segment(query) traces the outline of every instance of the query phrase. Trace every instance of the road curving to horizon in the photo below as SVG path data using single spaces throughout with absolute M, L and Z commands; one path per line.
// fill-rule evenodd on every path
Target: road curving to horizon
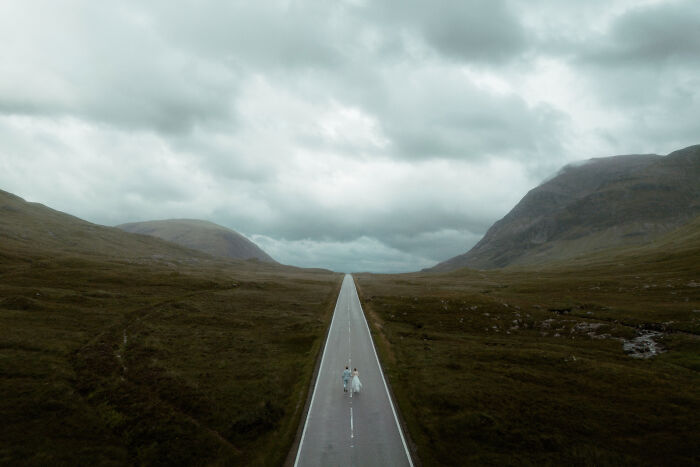
M 413 466 L 413 462 L 383 375 L 352 276 L 346 274 L 339 294 L 322 356 L 318 374 L 295 459 L 294 467 L 321 466 Z M 357 368 L 363 387 L 360 393 L 343 393 L 342 373 L 346 365 Z

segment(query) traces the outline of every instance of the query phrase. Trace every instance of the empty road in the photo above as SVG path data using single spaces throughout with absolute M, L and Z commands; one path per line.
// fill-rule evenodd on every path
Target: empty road
M 389 395 L 352 277 L 349 273 L 344 279 L 336 305 L 307 416 L 294 466 L 409 466 L 413 465 Z M 342 386 L 342 373 L 346 365 L 357 368 L 363 387 L 360 393 L 344 393 Z

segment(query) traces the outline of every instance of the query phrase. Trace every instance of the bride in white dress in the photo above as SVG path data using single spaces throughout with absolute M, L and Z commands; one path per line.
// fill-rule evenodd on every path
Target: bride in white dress
M 356 367 L 353 371 L 352 374 L 352 381 L 351 385 L 353 393 L 354 392 L 359 393 L 362 388 L 362 384 L 359 378 L 359 373 Z

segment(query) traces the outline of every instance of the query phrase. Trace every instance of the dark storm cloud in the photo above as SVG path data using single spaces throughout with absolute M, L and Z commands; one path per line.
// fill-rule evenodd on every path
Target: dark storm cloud
M 528 154 L 537 154 L 541 148 L 554 152 L 559 149 L 552 138 L 559 130 L 559 124 L 565 115 L 547 106 L 530 107 L 516 95 L 493 95 L 464 81 L 464 77 L 454 76 L 429 77 L 419 75 L 398 85 L 387 108 L 381 110 L 383 128 L 394 144 L 395 156 L 402 158 L 412 157 L 425 158 L 452 158 L 471 159 L 496 154 L 518 158 Z
M 697 0 L 635 7 L 615 20 L 605 35 L 593 43 L 593 49 L 583 55 L 584 59 L 601 66 L 614 68 L 635 66 L 647 69 L 669 65 L 669 61 L 692 63 L 697 66 L 700 62 L 700 4 Z
M 236 131 L 239 84 L 255 73 L 280 73 L 289 87 L 311 85 L 307 98 L 322 101 L 329 91 L 346 104 L 356 105 L 381 122 L 399 157 L 467 157 L 489 147 L 492 152 L 517 148 L 531 150 L 541 129 L 536 123 L 552 116 L 553 112 L 530 111 L 519 99 L 488 96 L 469 85 L 465 77 L 420 75 L 425 65 L 406 53 L 406 34 L 421 37 L 440 53 L 478 61 L 501 60 L 522 50 L 522 30 L 503 2 L 449 2 L 436 9 L 414 1 L 398 9 L 385 4 L 369 3 L 362 8 L 323 2 L 290 3 L 278 2 L 251 4 L 209 1 L 174 5 L 169 1 L 147 6 L 135 2 L 121 8 L 107 8 L 84 2 L 74 15 L 62 12 L 50 21 L 39 15 L 26 15 L 23 28 L 37 32 L 24 47 L 19 48 L 10 71 L 19 76 L 24 71 L 46 77 L 37 82 L 16 80 L 13 92 L 0 97 L 0 112 L 39 115 L 76 116 L 130 129 L 145 129 L 174 134 L 190 131 L 194 127 L 225 121 L 229 131 Z M 33 2 L 35 13 L 47 7 L 48 3 Z M 55 46 L 61 53 L 46 57 L 45 51 Z M 396 68 L 386 68 L 387 62 L 404 64 Z M 386 49 L 384 44 L 402 44 Z M 318 144 L 307 136 L 308 144 Z
M 400 31 L 417 31 L 427 43 L 440 53 L 453 58 L 470 62 L 499 62 L 513 57 L 522 52 L 527 46 L 527 37 L 521 25 L 504 0 L 473 0 L 469 1 L 451 0 L 442 1 L 438 4 L 415 0 L 403 1 L 400 5 L 389 1 L 369 2 L 365 5 L 367 18 L 375 12 L 380 13 L 381 20 L 386 20 Z
M 474 157 L 485 152 L 518 151 L 522 154 L 544 144 L 541 135 L 555 132 L 558 117 L 553 110 L 542 107 L 531 109 L 515 96 L 494 96 L 473 87 L 466 78 L 453 70 L 430 72 L 422 61 L 408 53 L 410 37 L 421 39 L 438 53 L 435 65 L 440 68 L 439 56 L 479 62 L 500 62 L 521 52 L 526 45 L 523 30 L 504 2 L 483 1 L 465 2 L 444 2 L 439 9 L 421 2 L 407 2 L 397 9 L 394 4 L 369 2 L 360 7 L 322 2 L 282 4 L 272 3 L 249 5 L 208 2 L 194 13 L 165 4 L 154 18 L 154 28 L 178 46 L 224 63 L 237 69 L 262 70 L 280 86 L 288 86 L 311 101 L 323 101 L 329 93 L 345 104 L 358 107 L 377 120 L 393 147 L 395 157 Z M 323 146 L 325 142 L 308 134 L 300 136 L 302 144 Z M 358 147 L 350 145 L 346 149 L 357 154 Z M 206 16 L 208 21 L 199 21 L 199 16 Z

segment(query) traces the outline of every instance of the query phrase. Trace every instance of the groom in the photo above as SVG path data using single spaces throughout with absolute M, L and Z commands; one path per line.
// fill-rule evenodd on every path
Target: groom
M 350 371 L 348 366 L 346 366 L 344 371 L 343 372 L 342 376 L 344 392 L 347 392 L 347 385 L 351 378 L 351 371 Z

